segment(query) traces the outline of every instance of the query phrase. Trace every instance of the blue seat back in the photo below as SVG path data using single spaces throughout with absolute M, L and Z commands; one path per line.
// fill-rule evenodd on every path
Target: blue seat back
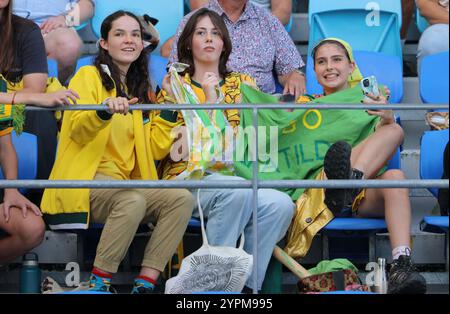
M 443 174 L 443 155 L 445 147 L 449 140 L 449 131 L 447 128 L 446 130 L 436 131 L 427 131 L 423 134 L 421 139 L 420 158 L 420 179 L 441 179 Z M 430 188 L 429 190 L 436 198 L 438 195 L 438 188 Z
M 101 25 L 104 19 L 111 14 L 119 10 L 124 10 L 129 11 L 137 15 L 142 15 L 147 14 L 152 17 L 158 19 L 159 21 L 156 27 L 160 34 L 160 43 L 164 43 L 169 38 L 175 34 L 178 26 L 184 15 L 184 6 L 183 1 L 151 0 L 152 1 L 134 0 L 129 0 L 124 2 L 120 0 L 110 0 L 106 1 L 96 1 L 95 12 L 91 22 L 93 32 L 97 38 L 101 37 L 100 33 Z
M 51 59 L 47 59 L 48 69 L 48 77 L 53 77 L 57 78 L 58 76 L 58 65 L 56 60 Z
M 421 98 L 424 103 L 430 103 L 449 104 L 449 51 L 439 53 L 427 56 L 423 58 L 421 65 L 419 80 L 420 88 L 420 94 Z
M 151 80 L 155 82 L 158 86 L 162 87 L 162 82 L 164 77 L 167 73 L 166 67 L 168 63 L 168 59 L 160 56 L 152 54 L 149 58 L 149 72 Z
M 421 15 L 419 10 L 420 9 L 416 8 L 416 24 L 418 29 L 420 33 L 423 33 L 425 30 L 429 25 L 428 21 Z
M 400 36 L 401 20 L 402 22 L 401 0 L 380 0 L 376 1 L 366 0 L 341 0 L 337 1 L 321 0 L 309 0 L 309 22 L 310 28 L 308 54 L 309 56 L 313 47 L 318 41 L 328 37 L 337 37 L 347 41 L 355 50 L 359 50 L 381 52 L 389 55 L 396 56 L 402 59 L 402 52 Z M 379 24 L 373 25 L 371 16 L 375 17 L 374 22 L 379 22 Z
M 31 180 L 36 179 L 37 175 L 37 137 L 32 134 L 24 132 L 19 136 L 13 131 L 11 134 L 13 144 L 15 148 L 18 160 L 18 179 L 23 180 Z M 0 179 L 4 179 L 4 176 L 0 167 Z M 20 189 L 23 194 L 27 189 Z
M 89 65 L 93 65 L 94 60 L 95 56 L 89 55 L 87 56 L 85 56 L 78 59 L 74 73 L 76 73 L 81 67 Z
M 364 77 L 374 75 L 377 79 L 378 83 L 384 85 L 388 86 L 391 91 L 390 103 L 401 103 L 403 96 L 403 67 L 401 59 L 397 57 L 375 52 L 361 51 L 354 51 L 354 59 Z M 318 82 L 314 70 L 314 63 L 312 57 L 308 55 L 308 59 L 306 71 L 306 80 L 307 84 L 306 89 L 309 94 L 323 94 L 323 89 Z

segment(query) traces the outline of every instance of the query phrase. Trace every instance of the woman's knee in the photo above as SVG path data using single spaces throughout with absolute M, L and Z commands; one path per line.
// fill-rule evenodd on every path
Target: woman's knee
M 262 200 L 263 205 L 265 205 L 269 208 L 271 208 L 271 213 L 274 217 L 278 217 L 278 220 L 283 221 L 290 221 L 294 215 L 295 209 L 295 204 L 289 196 L 285 193 L 275 190 L 264 190 L 261 192 L 265 199 Z
M 398 124 L 397 123 L 393 123 L 387 126 L 390 130 L 390 135 L 397 140 L 397 145 L 399 146 L 403 143 L 404 139 L 404 131 L 402 127 Z
M 178 211 L 186 217 L 191 217 L 194 206 L 195 203 L 194 198 L 191 192 L 185 189 L 181 189 L 179 190 L 175 190 L 173 195 L 177 195 L 176 203 L 176 207 L 175 207 Z
M 45 224 L 43 220 L 40 216 L 35 216 L 30 210 L 26 219 L 24 219 L 23 223 L 18 231 L 19 232 L 19 236 L 22 241 L 25 250 L 29 250 L 41 244 L 44 238 L 45 232 Z
M 403 171 L 399 169 L 390 169 L 392 170 L 387 170 L 383 175 L 383 179 L 388 180 L 403 180 L 405 179 L 405 175 Z
M 125 218 L 130 220 L 130 222 L 141 221 L 145 215 L 146 211 L 147 203 L 144 195 L 138 191 L 130 190 L 126 190 L 118 193 L 117 195 L 118 199 L 113 204 L 114 207 L 111 212 L 112 215 L 119 215 Z

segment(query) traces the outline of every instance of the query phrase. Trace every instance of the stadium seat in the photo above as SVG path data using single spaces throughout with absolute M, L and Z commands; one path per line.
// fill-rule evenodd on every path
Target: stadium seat
M 322 229 L 322 241 L 323 259 L 330 259 L 329 246 L 329 239 L 330 237 L 342 239 L 346 242 L 347 238 L 369 238 L 369 253 L 368 257 L 369 261 L 376 261 L 376 254 L 375 237 L 376 233 L 387 232 L 387 227 L 384 219 L 362 218 L 335 218 Z M 400 149 L 397 149 L 397 151 L 388 164 L 388 169 L 401 169 L 400 158 Z M 345 247 L 342 249 L 338 247 L 337 249 L 344 253 L 347 249 Z M 344 247 L 338 241 L 338 246 Z
M 89 55 L 87 56 L 86 56 L 79 58 L 77 62 L 75 72 L 73 73 L 76 73 L 80 68 L 84 66 L 91 65 L 93 64 L 94 58 L 96 56 Z
M 338 1 L 320 0 L 309 0 L 309 24 L 310 28 L 309 39 L 308 55 L 310 55 L 313 47 L 318 41 L 328 37 L 337 37 L 347 41 L 356 50 L 380 52 L 402 59 L 402 50 L 400 36 L 400 30 L 402 21 L 401 0 L 380 0 L 376 1 L 362 0 L 342 0 Z M 379 16 L 379 24 L 373 24 L 378 22 Z
M 420 171 L 420 179 L 441 179 L 443 174 L 443 155 L 445 147 L 449 140 L 449 129 L 439 131 L 425 131 L 421 138 Z M 449 216 L 425 216 L 420 224 L 420 228 L 422 231 L 434 233 L 446 233 L 446 259 L 447 263 L 446 266 L 448 271 L 449 263 L 448 242 Z M 438 188 L 430 188 L 429 191 L 436 197 L 438 197 Z
M 425 216 L 421 222 L 420 224 L 420 228 L 422 231 L 434 233 L 448 233 L 449 229 L 449 217 L 447 216 Z
M 354 55 L 355 61 L 364 77 L 374 75 L 377 79 L 378 83 L 388 86 L 391 91 L 390 103 L 401 103 L 403 96 L 403 67 L 401 59 L 397 57 L 375 52 L 361 51 L 354 51 Z M 306 72 L 306 89 L 308 94 L 323 94 L 323 89 L 317 81 L 314 69 L 314 65 L 312 57 L 308 56 Z
M 447 128 L 446 130 L 436 131 L 425 131 L 421 138 L 420 157 L 420 167 L 419 171 L 421 179 L 441 179 L 443 172 L 443 155 L 445 147 L 449 140 L 449 131 Z M 428 190 L 436 197 L 438 196 L 438 188 L 429 188 Z
M 57 78 L 58 76 L 58 65 L 56 60 L 51 59 L 47 59 L 48 69 L 48 77 L 53 77 Z
M 423 33 L 425 30 L 429 25 L 428 21 L 421 15 L 417 7 L 416 9 L 416 24 L 418 29 L 420 33 Z
M 162 82 L 164 77 L 167 73 L 167 72 L 166 68 L 168 63 L 168 59 L 160 56 L 158 55 L 152 54 L 149 58 L 149 72 L 151 80 L 155 82 L 158 86 L 162 87 Z
M 449 104 L 449 51 L 440 53 L 424 57 L 421 64 L 421 69 L 419 78 L 420 90 L 420 97 L 424 103 L 443 104 Z
M 95 8 L 95 13 L 91 21 L 92 29 L 96 37 L 100 39 L 100 30 L 103 20 L 109 15 L 118 10 L 126 10 L 139 15 L 147 14 L 150 16 L 159 20 L 156 27 L 160 34 L 160 43 L 164 43 L 169 38 L 175 34 L 179 23 L 182 19 L 184 15 L 183 1 L 151 0 L 153 1 L 131 0 L 123 2 L 120 0 L 111 0 L 107 1 L 97 1 Z
M 18 179 L 23 180 L 31 180 L 36 179 L 37 175 L 37 137 L 32 134 L 24 132 L 19 136 L 13 130 L 12 135 L 12 141 L 15 148 L 18 160 Z M 0 167 L 0 179 L 4 179 L 4 176 Z M 24 194 L 27 190 L 23 188 L 20 188 L 21 193 Z

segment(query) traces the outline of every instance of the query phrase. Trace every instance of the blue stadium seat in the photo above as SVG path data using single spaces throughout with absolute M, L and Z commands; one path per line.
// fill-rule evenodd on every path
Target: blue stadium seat
M 419 78 L 420 90 L 420 97 L 424 103 L 443 104 L 449 104 L 449 51 L 440 53 L 424 57 L 421 64 L 421 69 Z
M 419 169 L 421 179 L 441 179 L 443 172 L 443 155 L 445 147 L 449 140 L 449 131 L 447 128 L 446 130 L 436 131 L 427 131 L 423 134 L 421 139 L 420 156 L 420 171 Z M 438 195 L 438 188 L 430 188 L 429 190 L 436 198 Z
M 153 80 L 158 86 L 162 87 L 162 82 L 164 77 L 167 73 L 167 72 L 166 68 L 168 63 L 168 59 L 160 56 L 158 55 L 152 54 L 149 58 L 149 72 L 151 80 Z
M 375 261 L 375 255 L 376 251 L 375 242 L 375 233 L 387 232 L 387 226 L 384 219 L 362 218 L 335 218 L 322 229 L 322 246 L 324 259 L 329 259 L 329 237 L 340 238 L 345 238 L 349 237 L 358 238 L 369 238 L 369 261 Z M 401 169 L 400 149 L 397 149 L 396 153 L 388 163 L 388 169 Z
M 429 25 L 428 21 L 421 15 L 419 10 L 420 9 L 416 8 L 416 24 L 418 29 L 420 33 L 423 33 L 425 30 Z
M 12 141 L 15 148 L 18 160 L 18 179 L 23 180 L 31 180 L 36 179 L 37 175 L 37 137 L 32 134 L 24 132 L 19 136 L 13 130 L 12 134 Z M 4 176 L 0 167 L 0 179 L 4 179 Z M 21 193 L 24 194 L 27 190 L 23 188 L 20 188 Z
M 374 75 L 377 79 L 378 83 L 388 86 L 391 91 L 390 103 L 401 103 L 403 96 L 403 68 L 401 59 L 397 57 L 375 52 L 361 51 L 354 51 L 354 55 L 355 61 L 364 77 Z M 317 81 L 314 69 L 314 65 L 312 57 L 308 56 L 307 66 L 306 71 L 307 93 L 312 94 L 323 94 L 323 89 Z
M 96 56 L 89 55 L 87 56 L 86 56 L 79 58 L 77 62 L 75 72 L 73 73 L 76 73 L 81 67 L 89 65 L 92 65 L 94 61 L 94 57 Z
M 421 230 L 426 232 L 437 233 L 448 233 L 449 229 L 449 217 L 447 216 L 425 216 L 421 222 L 420 227 Z
M 36 179 L 37 173 L 37 137 L 32 134 L 24 132 L 19 136 L 13 130 L 12 134 L 12 141 L 16 151 L 18 159 L 18 179 L 25 180 L 31 180 Z M 0 178 L 3 179 L 4 177 L 2 172 L 0 168 Z
M 310 55 L 313 46 L 319 41 L 328 37 L 337 37 L 346 40 L 356 50 L 380 52 L 402 59 L 402 50 L 400 36 L 400 30 L 402 21 L 401 4 L 401 0 L 380 0 L 376 1 L 362 0 L 341 0 L 337 1 L 321 0 L 309 0 L 309 23 L 310 27 L 308 56 Z M 368 24 L 367 22 L 377 22 L 377 19 L 371 19 L 372 16 L 379 17 L 379 25 Z M 369 2 L 372 6 L 368 6 Z
M 441 179 L 443 174 L 443 155 L 445 147 L 449 140 L 449 129 L 438 131 L 425 131 L 421 138 L 420 171 L 420 179 Z M 448 235 L 449 225 L 449 216 L 425 216 L 420 224 L 420 228 L 422 231 L 434 233 L 446 233 L 446 244 L 445 248 L 446 252 L 446 266 L 448 271 L 449 265 L 449 239 Z M 430 188 L 429 191 L 436 197 L 438 197 L 438 188 Z
M 53 77 L 57 78 L 58 76 L 58 65 L 56 61 L 56 60 L 51 59 L 47 59 L 48 69 L 48 77 Z
M 183 1 L 151 0 L 153 1 L 131 0 L 123 2 L 120 0 L 110 0 L 106 1 L 100 1 L 96 2 L 95 13 L 91 21 L 92 29 L 97 38 L 100 38 L 100 30 L 103 20 L 109 15 L 118 10 L 126 10 L 134 13 L 138 15 L 148 14 L 150 16 L 159 20 L 159 21 L 156 27 L 160 34 L 160 43 L 164 43 L 169 38 L 175 34 L 178 26 L 184 15 L 184 6 Z

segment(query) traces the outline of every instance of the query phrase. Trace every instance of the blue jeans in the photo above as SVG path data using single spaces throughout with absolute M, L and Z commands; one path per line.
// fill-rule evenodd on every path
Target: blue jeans
M 428 27 L 423 33 L 420 39 L 418 46 L 418 51 L 417 55 L 418 61 L 418 69 L 420 74 L 420 68 L 422 59 L 426 56 L 442 52 L 449 51 L 449 24 L 435 24 Z
M 255 258 L 253 251 L 253 191 L 249 189 L 200 189 L 200 200 L 204 214 L 208 218 L 206 231 L 209 244 L 215 246 L 229 246 L 236 247 L 239 236 L 244 232 L 245 238 L 244 250 Z M 283 238 L 291 222 L 294 213 L 295 205 L 287 194 L 273 189 L 260 189 L 258 194 L 257 225 L 258 232 L 257 255 L 257 290 L 261 289 L 267 268 L 274 248 L 278 241 Z M 216 174 L 206 176 L 203 180 L 217 181 L 228 180 L 245 180 L 239 177 Z M 253 281 L 253 272 L 246 284 L 249 288 L 254 288 Z M 198 218 L 198 206 L 194 210 L 194 216 Z M 195 200 L 198 192 L 194 191 Z

